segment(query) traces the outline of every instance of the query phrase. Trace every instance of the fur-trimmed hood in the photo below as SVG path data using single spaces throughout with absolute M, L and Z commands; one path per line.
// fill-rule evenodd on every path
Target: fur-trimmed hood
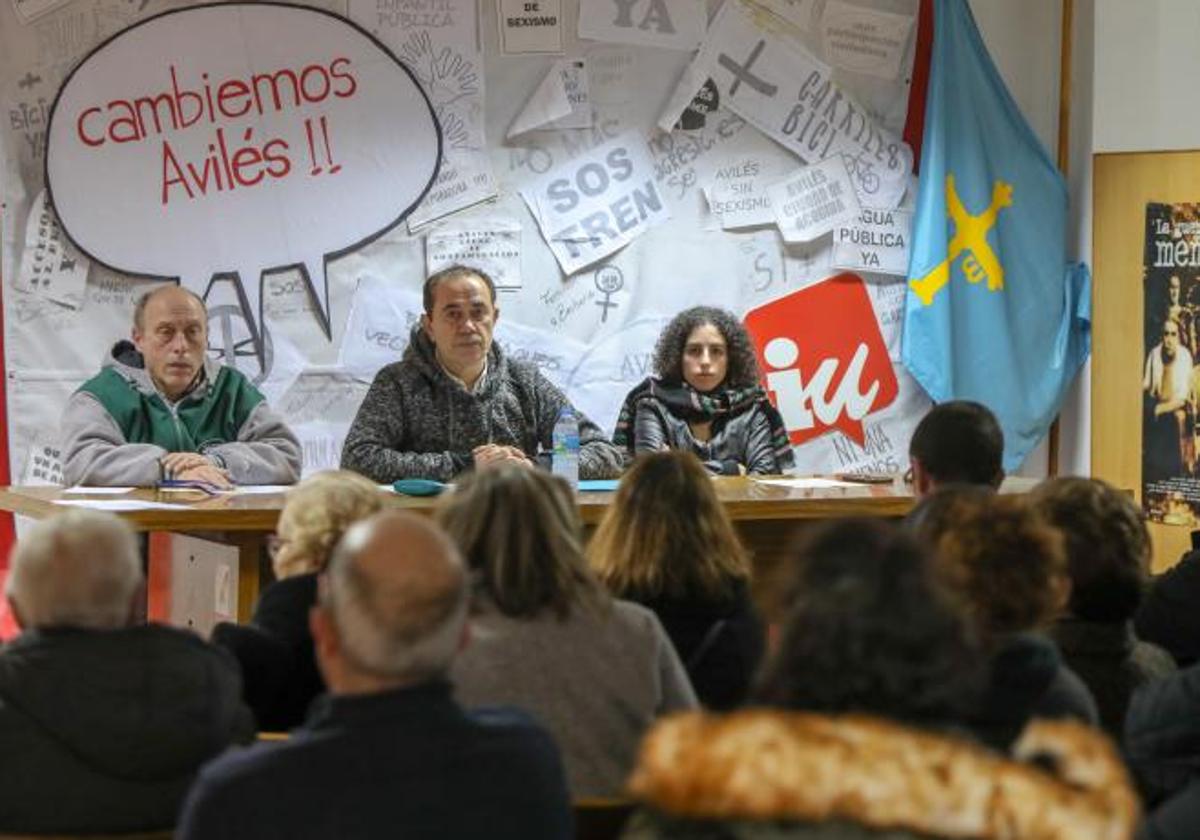
M 855 716 L 837 717 L 769 710 L 748 710 L 724 716 L 696 712 L 672 716 L 659 723 L 644 740 L 639 763 L 629 783 L 630 794 L 669 821 L 682 819 L 721 822 L 794 821 L 799 824 L 848 823 L 879 831 L 896 830 L 929 837 L 989 840 L 1128 840 L 1138 820 L 1138 802 L 1115 750 L 1102 734 L 1074 722 L 1033 721 L 1014 747 L 1014 758 L 1006 758 L 961 740 L 925 733 L 881 720 Z

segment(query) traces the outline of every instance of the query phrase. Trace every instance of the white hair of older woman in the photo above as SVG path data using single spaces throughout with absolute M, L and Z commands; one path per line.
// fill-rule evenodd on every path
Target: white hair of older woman
M 12 555 L 12 563 L 6 586 L 6 593 L 24 628 L 71 627 L 90 629 L 115 629 L 129 624 L 133 613 L 133 600 L 143 580 L 136 536 L 128 525 L 113 515 L 95 511 L 72 509 L 40 522 L 19 541 Z

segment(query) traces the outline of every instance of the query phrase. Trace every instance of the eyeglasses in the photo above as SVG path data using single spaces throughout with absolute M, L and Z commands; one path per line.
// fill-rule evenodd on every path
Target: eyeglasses
M 269 556 L 272 560 L 276 560 L 283 549 L 283 547 L 289 544 L 291 540 L 281 537 L 276 534 L 271 534 L 266 539 L 266 549 Z

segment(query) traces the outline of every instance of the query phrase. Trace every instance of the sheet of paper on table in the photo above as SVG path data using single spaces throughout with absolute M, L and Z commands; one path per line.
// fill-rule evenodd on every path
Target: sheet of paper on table
M 259 485 L 243 486 L 239 485 L 234 490 L 235 495 L 263 495 L 285 493 L 291 490 L 294 485 Z
M 107 495 L 120 495 L 128 493 L 136 489 L 132 486 L 122 487 L 102 487 L 84 486 L 83 485 L 66 488 L 62 491 L 65 494 Z
M 157 502 L 122 499 L 57 499 L 52 502 L 57 505 L 78 507 L 113 512 L 123 512 L 164 509 L 173 510 L 185 510 L 189 508 L 185 505 Z
M 758 483 L 798 489 L 817 489 L 863 487 L 861 483 L 816 477 L 797 477 L 791 478 L 753 479 Z

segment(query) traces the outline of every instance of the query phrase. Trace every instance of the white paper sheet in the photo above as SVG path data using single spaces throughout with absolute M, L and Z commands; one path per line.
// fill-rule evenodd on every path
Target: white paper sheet
M 80 486 L 72 486 L 61 491 L 65 494 L 108 495 L 119 495 L 126 494 L 133 491 L 135 487 L 108 487 Z
M 617 251 L 645 231 L 670 219 L 671 214 L 656 183 L 654 164 L 644 138 L 636 132 L 626 132 L 616 138 L 558 166 L 521 190 L 523 196 L 564 273 L 569 275 Z
M 705 195 L 711 212 L 717 217 L 722 228 L 729 229 L 774 224 L 775 218 L 768 190 L 769 186 L 778 181 L 781 173 L 772 162 L 751 158 L 732 161 L 725 165 L 717 168 L 713 181 L 705 188 Z
M 860 209 L 855 190 L 840 156 L 835 156 L 803 169 L 767 189 L 778 226 L 786 242 L 809 242 L 858 216 Z
M 82 305 L 90 262 L 67 240 L 55 215 L 48 203 L 46 190 L 42 190 L 35 199 L 27 220 L 21 264 L 13 286 L 22 291 L 30 292 L 48 300 L 76 309 Z
M 914 20 L 912 16 L 895 14 L 835 0 L 828 0 L 821 21 L 821 28 L 825 57 L 835 66 L 889 80 L 897 78 Z
M 561 0 L 497 0 L 500 49 L 503 54 L 512 55 L 562 52 L 562 42 L 563 26 Z
M 834 228 L 834 266 L 838 268 L 899 276 L 904 276 L 907 272 L 913 217 L 912 211 L 894 210 L 880 210 L 864 207 L 858 217 Z
M 579 18 L 578 33 L 580 38 L 673 50 L 691 50 L 697 48 L 704 36 L 707 20 L 705 0 L 582 0 L 579 5 Z
M 146 510 L 187 510 L 189 506 L 170 503 L 120 499 L 53 499 L 53 504 L 64 506 L 76 507 L 109 512 L 128 512 Z
M 853 482 L 817 477 L 796 477 L 794 478 L 776 478 L 768 479 L 754 478 L 755 483 L 799 489 L 860 488 L 866 486 L 860 482 Z
M 582 59 L 560 59 L 554 63 L 514 120 L 506 135 L 508 140 L 533 130 L 555 128 L 586 128 L 593 124 L 586 62 Z
M 13 6 L 19 19 L 22 23 L 27 24 L 69 2 L 71 0 L 12 0 Z
M 234 495 L 265 495 L 285 493 L 292 489 L 292 485 L 240 485 L 234 488 Z
M 522 226 L 515 220 L 495 217 L 484 218 L 473 215 L 470 219 L 456 220 L 430 232 L 426 238 L 426 268 L 429 275 L 450 265 L 459 264 L 483 270 L 490 276 L 498 292 L 516 292 L 522 288 L 521 262 L 522 248 Z

